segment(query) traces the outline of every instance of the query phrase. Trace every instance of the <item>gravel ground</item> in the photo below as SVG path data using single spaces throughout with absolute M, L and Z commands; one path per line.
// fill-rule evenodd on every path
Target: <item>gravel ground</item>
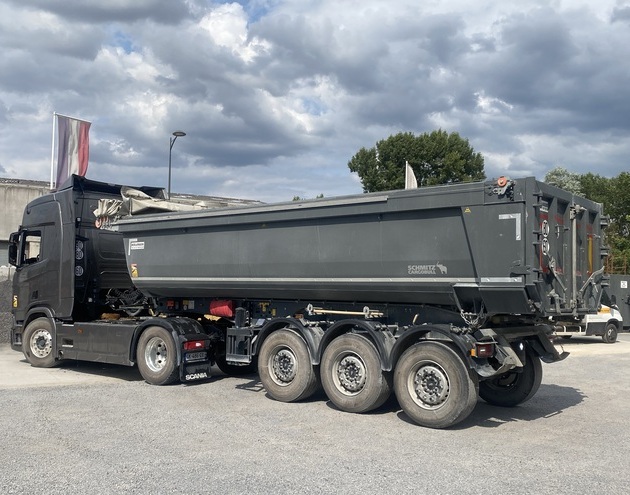
M 10 330 L 12 321 L 11 316 L 11 300 L 12 290 L 11 288 L 12 284 L 10 280 L 2 280 L 0 283 L 0 343 L 10 343 Z
M 572 354 L 566 361 L 543 366 L 545 375 L 540 390 L 530 401 L 516 408 L 492 407 L 480 400 L 470 417 L 458 426 L 445 430 L 431 430 L 411 424 L 393 399 L 374 413 L 359 415 L 339 412 L 321 395 L 293 405 L 268 400 L 256 376 L 233 378 L 218 376 L 203 384 L 156 387 L 144 384 L 136 369 L 92 363 L 71 363 L 52 369 L 30 368 L 21 355 L 0 346 L 0 357 L 8 363 L 6 373 L 0 374 L 2 448 L 0 452 L 0 494 L 177 494 L 240 494 L 299 493 L 346 495 L 417 494 L 458 495 L 503 493 L 514 495 L 594 494 L 627 495 L 630 480 L 626 454 L 630 451 L 630 431 L 626 425 L 630 399 L 627 371 L 630 364 L 630 336 L 621 333 L 620 342 L 609 346 L 596 338 L 572 339 L 563 346 Z M 13 371 L 41 376 L 60 375 L 66 378 L 63 385 L 16 387 L 14 376 L 8 389 L 1 384 Z

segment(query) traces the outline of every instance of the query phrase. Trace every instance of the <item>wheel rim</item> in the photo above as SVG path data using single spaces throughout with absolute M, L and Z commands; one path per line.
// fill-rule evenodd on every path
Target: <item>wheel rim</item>
M 409 394 L 417 405 L 428 410 L 434 410 L 440 408 L 448 399 L 450 391 L 450 383 L 448 375 L 443 368 L 436 363 L 431 361 L 424 361 L 417 364 L 411 371 L 408 376 L 407 385 Z
M 362 359 L 357 355 L 353 353 L 347 353 L 339 356 L 333 363 L 333 381 L 337 389 L 344 394 L 350 396 L 354 396 L 360 393 L 363 389 L 365 385 L 367 377 L 367 372 L 366 367 Z
M 32 354 L 39 358 L 44 358 L 48 356 L 52 351 L 52 336 L 50 332 L 46 330 L 37 330 L 32 336 L 30 342 L 30 347 Z
M 153 337 L 148 342 L 145 348 L 144 356 L 145 362 L 151 371 L 155 372 L 159 372 L 166 366 L 168 358 L 168 352 L 166 342 L 162 339 L 158 337 Z
M 272 380 L 277 384 L 281 386 L 288 386 L 295 378 L 298 371 L 298 361 L 292 349 L 283 346 L 276 348 L 269 358 L 269 369 L 272 370 L 271 375 Z
M 495 390 L 505 390 L 510 389 L 516 386 L 519 380 L 519 373 L 509 372 L 489 380 L 485 382 L 489 387 Z

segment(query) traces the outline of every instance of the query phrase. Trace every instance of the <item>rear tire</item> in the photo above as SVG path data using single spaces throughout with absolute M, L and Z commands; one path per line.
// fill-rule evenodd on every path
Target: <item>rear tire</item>
M 380 358 L 377 350 L 373 343 L 363 336 L 355 334 L 345 334 L 332 341 L 325 351 L 320 364 L 322 385 L 329 399 L 340 409 L 348 412 L 361 413 L 375 409 L 383 404 L 391 394 L 391 378 L 382 371 Z
M 513 407 L 530 399 L 537 391 L 541 383 L 543 373 L 540 358 L 531 350 L 527 347 L 526 352 L 525 366 L 521 372 L 511 371 L 490 379 L 483 381 L 479 384 L 479 394 L 481 398 L 490 404 L 505 407 Z
M 179 372 L 177 364 L 177 354 L 176 345 L 171 334 L 165 328 L 154 326 L 148 328 L 142 333 L 138 342 L 137 359 L 139 371 L 146 382 L 155 385 L 166 385 L 177 381 Z
M 317 375 L 312 365 L 307 345 L 303 338 L 294 331 L 289 329 L 282 329 L 274 332 L 265 339 L 261 347 L 258 358 L 258 372 L 262 384 L 273 399 L 283 402 L 293 402 L 308 398 L 318 389 Z
M 399 403 L 403 410 L 413 421 L 422 426 L 433 428 L 444 428 L 452 426 L 467 418 L 476 405 L 478 394 L 478 383 L 475 375 L 471 375 L 463 360 L 455 351 L 443 344 L 434 342 L 421 342 L 407 349 L 397 363 L 394 375 L 394 389 Z
M 618 334 L 617 326 L 613 323 L 609 323 L 606 327 L 605 332 L 602 336 L 602 340 L 606 343 L 607 343 L 611 344 L 616 342 Z
M 53 334 L 52 325 L 49 319 L 42 317 L 32 321 L 27 325 L 23 335 L 22 349 L 24 355 L 30 364 L 34 367 L 49 368 L 54 366 L 58 363 L 54 355 Z

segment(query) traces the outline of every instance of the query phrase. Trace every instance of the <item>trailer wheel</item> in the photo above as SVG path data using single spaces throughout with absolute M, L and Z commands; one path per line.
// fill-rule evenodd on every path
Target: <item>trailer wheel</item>
M 137 359 L 139 371 L 146 382 L 155 385 L 166 385 L 175 382 L 178 377 L 177 354 L 176 345 L 171 334 L 165 328 L 154 326 L 148 328 L 142 333 L 138 342 Z
M 382 371 L 379 355 L 375 346 L 365 337 L 355 334 L 345 334 L 335 339 L 326 349 L 321 360 L 321 382 L 328 397 L 340 410 L 358 413 L 370 411 L 380 406 L 387 400 L 391 393 L 391 377 Z
M 611 344 L 616 342 L 618 333 L 617 326 L 613 323 L 609 323 L 606 327 L 605 332 L 602 336 L 602 338 L 605 343 L 609 343 Z
M 53 335 L 52 326 L 49 319 L 41 317 L 34 320 L 27 325 L 23 335 L 23 343 L 22 348 L 24 355 L 31 365 L 35 367 L 49 368 L 54 366 L 57 362 L 53 353 Z
M 513 407 L 528 400 L 535 395 L 541 383 L 543 371 L 540 359 L 534 352 L 527 347 L 525 365 L 522 372 L 511 371 L 490 379 L 483 381 L 479 384 L 479 394 L 481 398 L 490 404 L 505 407 Z
M 475 375 L 471 375 L 462 358 L 446 345 L 434 342 L 423 342 L 414 345 L 405 351 L 397 363 L 394 375 L 394 390 L 400 405 L 405 413 L 419 425 L 432 428 L 445 428 L 459 423 L 469 415 L 476 405 L 478 393 L 478 383 Z
M 302 400 L 312 395 L 318 388 L 317 374 L 313 368 L 306 343 L 297 333 L 289 329 L 281 329 L 272 333 L 262 344 L 258 358 L 258 372 L 262 384 L 273 399 L 284 402 L 290 402 Z

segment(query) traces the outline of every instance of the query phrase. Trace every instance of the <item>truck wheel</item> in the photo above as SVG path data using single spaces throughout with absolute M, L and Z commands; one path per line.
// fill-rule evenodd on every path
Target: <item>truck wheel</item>
M 505 407 L 513 407 L 530 399 L 537 391 L 540 385 L 542 378 L 542 366 L 539 357 L 527 347 L 525 365 L 522 372 L 511 371 L 490 379 L 483 381 L 479 384 L 479 394 L 481 398 L 490 404 Z
M 53 353 L 53 335 L 52 326 L 49 319 L 41 317 L 32 321 L 27 325 L 23 335 L 23 342 L 22 347 L 24 355 L 31 365 L 35 367 L 49 368 L 54 366 L 57 362 Z
M 378 352 L 375 346 L 365 337 L 355 334 L 345 334 L 335 339 L 326 349 L 321 360 L 321 382 L 328 397 L 340 410 L 358 413 L 370 411 L 380 406 L 387 400 L 391 393 L 390 377 L 383 373 Z
M 258 358 L 258 372 L 262 384 L 273 399 L 284 402 L 290 402 L 302 400 L 312 395 L 318 388 L 317 374 L 313 368 L 306 343 L 297 333 L 289 329 L 281 329 L 272 333 L 262 344 Z
M 606 327 L 605 332 L 602 336 L 603 341 L 606 343 L 611 343 L 611 344 L 616 342 L 617 338 L 618 331 L 616 325 L 612 323 L 609 323 Z
M 179 370 L 177 364 L 177 356 L 176 345 L 170 333 L 165 328 L 155 326 L 148 328 L 142 333 L 138 342 L 137 359 L 139 371 L 146 382 L 155 385 L 164 385 L 172 383 L 177 380 Z
M 432 342 L 423 342 L 414 345 L 405 351 L 397 363 L 394 375 L 394 390 L 400 405 L 405 413 L 419 425 L 432 428 L 445 428 L 456 424 L 465 419 L 472 411 L 476 405 L 478 393 L 478 382 L 475 375 L 471 375 L 463 360 L 455 351 L 443 344 Z

